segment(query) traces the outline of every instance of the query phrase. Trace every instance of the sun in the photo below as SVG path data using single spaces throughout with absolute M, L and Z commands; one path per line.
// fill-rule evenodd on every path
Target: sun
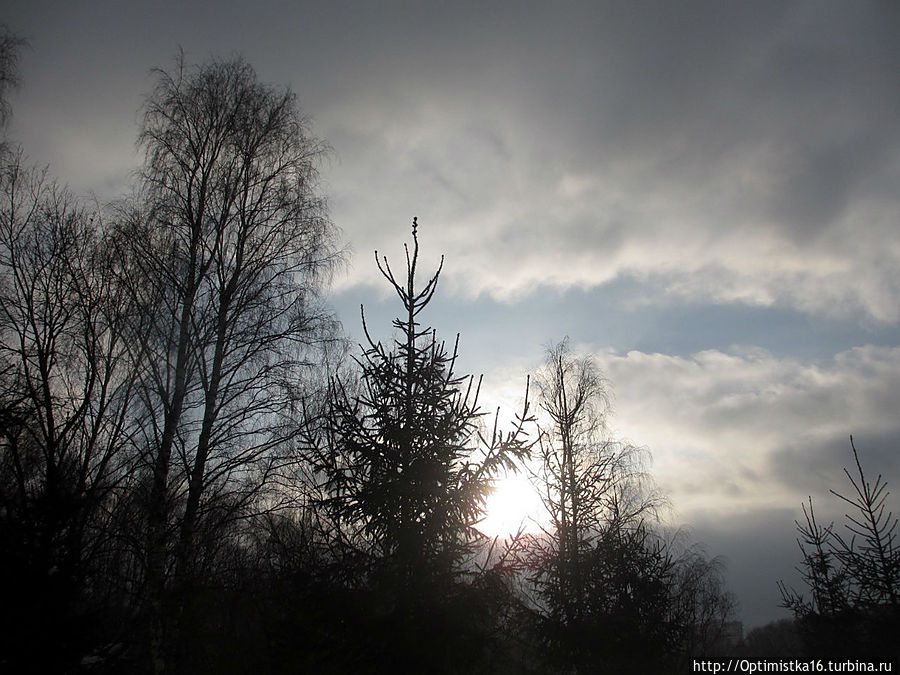
M 547 522 L 547 514 L 539 494 L 527 477 L 521 474 L 512 474 L 496 480 L 493 491 L 488 498 L 485 505 L 486 516 L 477 526 L 478 530 L 490 537 L 505 537 L 513 535 L 520 530 L 530 533 L 538 533 Z

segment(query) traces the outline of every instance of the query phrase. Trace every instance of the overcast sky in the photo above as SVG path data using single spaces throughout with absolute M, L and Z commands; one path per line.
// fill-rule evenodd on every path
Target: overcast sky
M 10 132 L 32 158 L 80 193 L 110 198 L 126 191 L 139 160 L 134 145 L 142 96 L 152 85 L 151 67 L 170 67 L 180 46 L 194 62 L 241 52 L 265 81 L 292 86 L 317 135 L 334 148 L 321 174 L 333 217 L 352 253 L 349 267 L 335 282 L 333 301 L 349 334 L 358 336 L 358 306 L 362 302 L 385 338 L 395 307 L 371 258 L 374 248 L 399 262 L 412 216 L 418 216 L 423 254 L 431 264 L 445 254 L 445 272 L 428 320 L 450 339 L 460 331 L 463 368 L 485 375 L 486 399 L 513 406 L 547 344 L 569 336 L 576 350 L 594 353 L 615 389 L 613 432 L 653 451 L 655 477 L 673 502 L 672 522 L 687 523 L 712 555 L 723 555 L 747 625 L 782 616 L 775 581 L 790 578 L 798 557 L 792 524 L 808 494 L 827 512 L 829 487 L 843 488 L 840 471 L 850 460 L 848 437 L 852 432 L 866 464 L 897 487 L 900 465 L 900 44 L 900 5 L 892 2 L 355 2 L 49 2 L 12 0 L 1 19 L 31 43 L 21 57 L 22 88 L 13 94 Z

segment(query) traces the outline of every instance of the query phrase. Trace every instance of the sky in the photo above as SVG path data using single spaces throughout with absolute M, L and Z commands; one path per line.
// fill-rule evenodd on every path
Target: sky
M 135 144 L 141 104 L 153 84 L 152 67 L 170 68 L 180 47 L 194 63 L 241 53 L 264 81 L 291 86 L 316 135 L 332 147 L 320 177 L 350 262 L 334 279 L 331 300 L 351 339 L 360 340 L 359 305 L 364 303 L 374 333 L 387 339 L 397 306 L 373 262 L 375 249 L 400 264 L 412 217 L 418 217 L 424 269 L 446 257 L 439 290 L 424 319 L 450 341 L 460 332 L 460 371 L 484 375 L 484 406 L 512 411 L 523 398 L 526 374 L 541 364 L 546 346 L 568 337 L 574 351 L 595 356 L 615 395 L 608 422 L 613 435 L 651 450 L 654 477 L 673 505 L 667 517 L 727 562 L 726 578 L 747 628 L 782 616 L 776 580 L 794 581 L 799 556 L 793 524 L 809 494 L 824 518 L 842 516 L 828 489 L 844 490 L 852 433 L 865 465 L 896 487 L 900 474 L 900 45 L 900 4 L 888 2 L 624 2 L 169 2 L 55 2 L 11 0 L 0 18 L 26 40 L 9 131 L 30 157 L 78 193 L 106 200 L 127 192 L 140 161 Z

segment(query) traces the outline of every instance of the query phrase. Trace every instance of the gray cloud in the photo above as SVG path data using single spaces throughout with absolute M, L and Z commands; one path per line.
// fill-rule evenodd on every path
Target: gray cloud
M 900 478 L 900 460 L 895 456 L 900 427 L 893 412 L 900 393 L 900 349 L 866 346 L 844 351 L 825 361 L 811 362 L 776 356 L 759 349 L 708 350 L 685 357 L 631 352 L 624 354 L 607 351 L 601 359 L 617 390 L 614 423 L 620 434 L 649 445 L 656 457 L 656 473 L 686 517 L 707 508 L 743 512 L 765 505 L 789 508 L 800 503 L 805 496 L 843 487 L 842 467 L 851 462 L 848 436 L 854 433 L 872 471 L 883 473 L 888 480 Z
M 345 221 L 360 223 L 357 241 L 373 242 L 409 203 L 447 231 L 435 244 L 466 263 L 447 273 L 455 290 L 516 300 L 543 286 L 590 287 L 624 276 L 642 279 L 666 295 L 695 301 L 794 306 L 805 312 L 898 321 L 893 270 L 900 261 L 882 242 L 896 224 L 895 182 L 898 165 L 898 54 L 888 30 L 895 13 L 825 11 L 773 5 L 746 17 L 707 7 L 698 12 L 649 12 L 600 9 L 587 17 L 576 11 L 566 41 L 523 40 L 510 46 L 514 57 L 503 58 L 481 44 L 476 30 L 474 52 L 492 58 L 461 81 L 449 55 L 440 69 L 432 55 L 425 76 L 403 79 L 396 100 L 373 99 L 347 113 L 347 124 L 367 149 L 342 160 L 339 185 L 347 186 Z M 378 163 L 392 168 L 382 175 L 385 188 L 370 191 Z
M 137 159 L 133 151 L 135 114 L 152 65 L 168 65 L 179 44 L 195 59 L 242 50 L 267 80 L 292 83 L 315 120 L 315 130 L 333 143 L 337 160 L 323 172 L 336 219 L 359 252 L 396 240 L 413 214 L 437 230 L 431 245 L 458 261 L 446 274 L 448 289 L 471 298 L 483 294 L 515 302 L 543 288 L 592 288 L 622 277 L 644 282 L 657 302 L 729 303 L 797 308 L 805 313 L 900 322 L 895 270 L 900 264 L 900 250 L 883 244 L 895 231 L 900 170 L 900 12 L 888 4 L 798 3 L 528 3 L 511 12 L 506 4 L 347 3 L 217 4 L 132 5 L 98 2 L 65 8 L 15 2 L 8 20 L 32 37 L 33 49 L 23 63 L 26 89 L 17 101 L 16 131 L 38 162 L 53 161 L 55 171 L 79 189 L 122 190 Z M 339 288 L 367 282 L 357 265 Z

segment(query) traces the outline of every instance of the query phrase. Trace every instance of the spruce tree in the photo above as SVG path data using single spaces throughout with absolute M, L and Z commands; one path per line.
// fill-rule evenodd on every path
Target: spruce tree
M 484 504 L 496 474 L 527 454 L 524 411 L 515 429 L 507 433 L 482 433 L 478 399 L 482 378 L 456 375 L 459 335 L 450 350 L 433 329 L 420 324 L 420 316 L 434 297 L 443 263 L 423 285 L 416 284 L 419 255 L 418 222 L 413 218 L 412 247 L 406 246 L 406 275 L 398 279 L 387 260 L 375 253 L 378 268 L 403 303 L 403 313 L 392 322 L 396 333 L 388 346 L 373 338 L 361 307 L 366 345 L 357 361 L 361 377 L 351 385 L 339 379 L 332 381 L 330 403 L 324 422 L 326 442 L 319 447 L 314 464 L 322 479 L 319 506 L 331 525 L 331 540 L 344 542 L 355 557 L 368 563 L 354 577 L 378 595 L 383 622 L 394 626 L 405 656 L 433 648 L 437 631 L 465 629 L 458 598 L 469 597 L 463 577 L 476 573 L 471 557 L 485 538 L 475 527 L 484 515 Z M 439 654 L 430 654 L 428 660 L 441 658 Z
M 334 380 L 326 426 L 329 438 L 327 453 L 320 453 L 319 468 L 325 477 L 326 502 L 345 533 L 352 532 L 366 540 L 369 550 L 389 563 L 405 578 L 452 574 L 480 537 L 475 527 L 483 515 L 484 503 L 498 470 L 511 467 L 526 451 L 522 424 L 504 436 L 495 431 L 488 439 L 480 432 L 481 413 L 478 402 L 481 378 L 456 375 L 459 335 L 450 351 L 434 330 L 419 323 L 419 316 L 434 297 L 443 263 L 420 289 L 415 285 L 419 252 L 417 221 L 413 219 L 412 252 L 406 244 L 406 278 L 398 280 L 385 257 L 375 259 L 380 271 L 399 296 L 405 312 L 392 322 L 396 333 L 389 348 L 372 337 L 361 307 L 363 327 L 367 344 L 357 361 L 362 377 L 357 391 L 351 394 L 343 383 Z

